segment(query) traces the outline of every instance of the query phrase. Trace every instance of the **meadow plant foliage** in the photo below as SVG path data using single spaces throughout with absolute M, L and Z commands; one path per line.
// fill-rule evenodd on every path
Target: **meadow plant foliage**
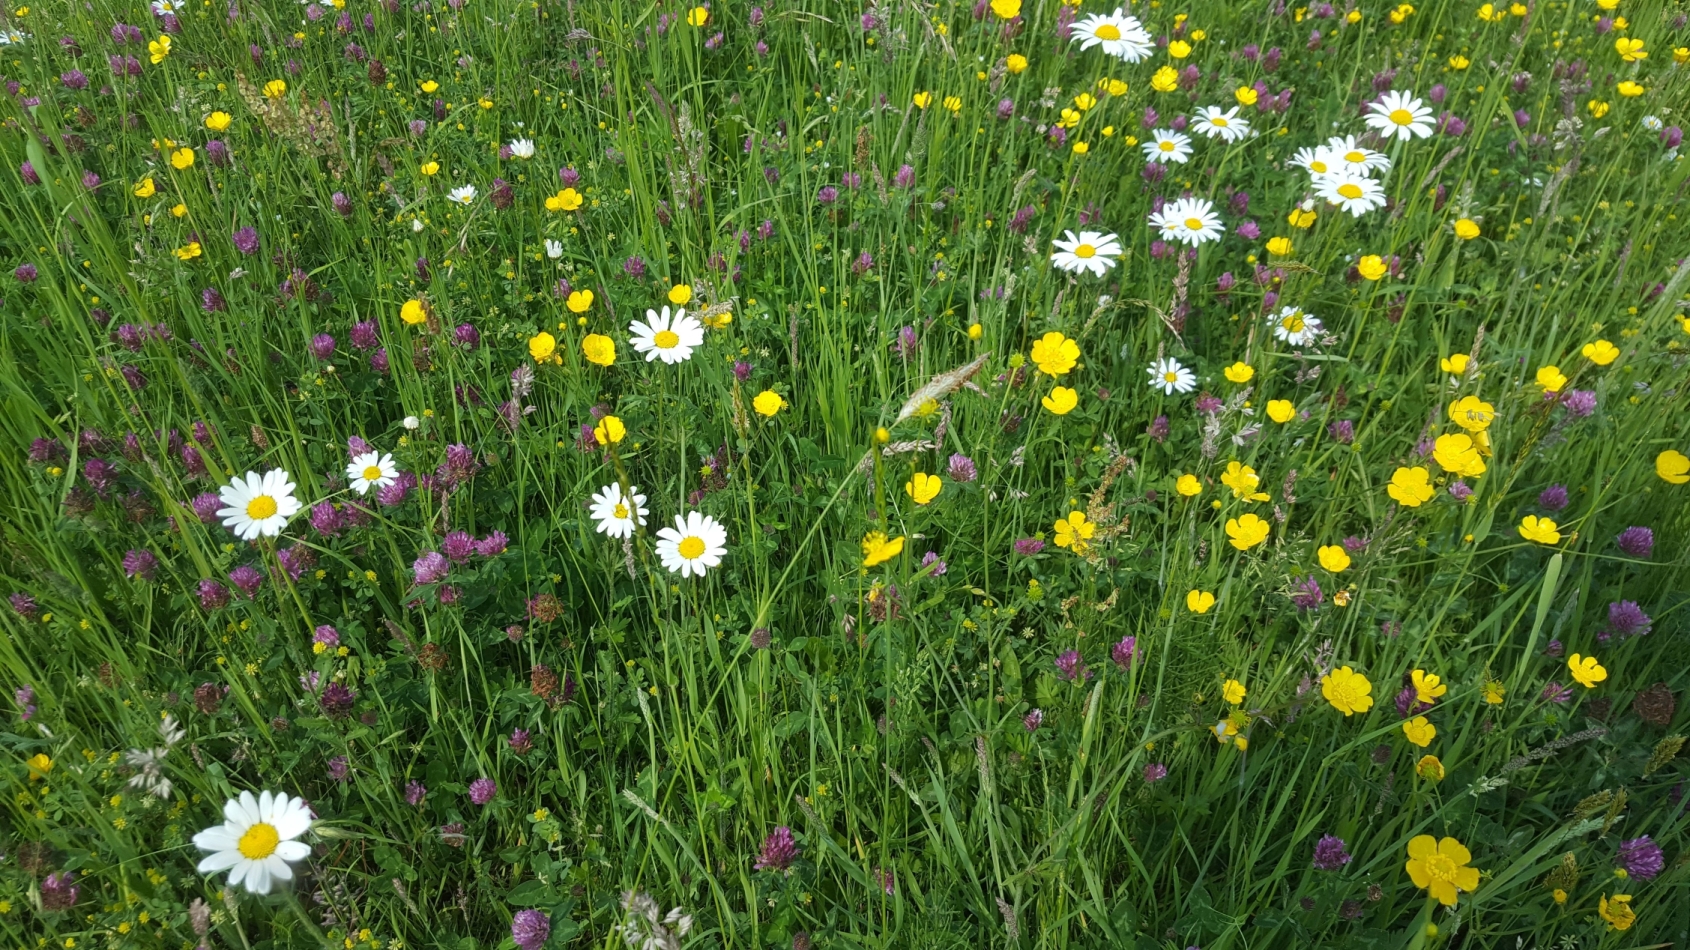
M 1685 712 L 1690 460 L 1684 126 L 1690 35 L 1683 6 L 1656 0 L 1196 4 L 723 2 L 689 6 L 582 0 L 81 0 L 0 10 L 0 595 L 5 803 L 0 825 L 0 934 L 14 947 L 823 947 L 1471 947 L 1683 945 L 1687 938 Z

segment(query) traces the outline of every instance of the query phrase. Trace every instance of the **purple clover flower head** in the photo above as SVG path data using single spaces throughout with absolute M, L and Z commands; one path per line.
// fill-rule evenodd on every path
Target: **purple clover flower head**
M 1260 237 L 1261 230 L 1258 224 L 1253 220 L 1247 220 L 1238 226 L 1237 232 L 1239 236 L 1252 241 Z
M 558 175 L 561 184 L 565 187 L 573 187 L 579 183 L 581 179 L 580 173 L 574 167 L 566 167 L 559 170 Z
M 495 530 L 490 534 L 476 542 L 476 553 L 485 558 L 497 557 L 505 552 L 509 543 L 509 538 L 503 531 Z
M 232 236 L 232 241 L 237 250 L 246 255 L 254 254 L 259 248 L 260 241 L 258 232 L 252 227 L 248 226 L 236 230 Z
M 1621 639 L 1649 634 L 1653 622 L 1636 602 L 1622 600 L 1610 603 L 1608 611 L 1608 625 L 1606 633 Z
M 327 763 L 327 773 L 329 778 L 338 783 L 346 783 L 350 778 L 349 759 L 345 756 L 336 756 Z
M 454 330 L 454 340 L 455 344 L 469 350 L 475 350 L 480 344 L 480 335 L 478 329 L 470 323 L 457 326 Z
M 1565 704 L 1571 697 L 1571 687 L 1552 682 L 1545 685 L 1539 697 L 1544 701 L 1559 704 Z
M 411 780 L 406 783 L 403 795 L 406 804 L 412 807 L 420 807 L 426 798 L 427 788 L 422 782 Z
M 338 647 L 341 641 L 337 630 L 331 625 L 324 624 L 315 628 L 312 640 L 313 644 L 320 644 L 330 649 Z
M 1418 703 L 1418 691 L 1411 686 L 1403 689 L 1398 693 L 1395 699 L 1395 705 L 1400 718 L 1406 719 L 1425 712 L 1432 707 L 1427 704 Z
M 1660 139 L 1664 147 L 1670 150 L 1676 149 L 1682 144 L 1684 135 L 1682 128 L 1674 124 L 1663 129 L 1660 134 Z
M 1537 500 L 1538 506 L 1552 512 L 1558 512 L 1566 508 L 1569 502 L 1568 493 L 1565 486 L 1557 484 L 1550 486 L 1541 492 Z
M 973 482 L 977 477 L 977 467 L 973 460 L 965 454 L 955 453 L 950 456 L 948 462 L 948 471 L 951 479 L 960 483 Z
M 1311 576 L 1294 587 L 1294 592 L 1291 596 L 1292 603 L 1301 611 L 1311 611 L 1319 608 L 1323 602 L 1324 596 L 1316 578 Z
M 155 579 L 159 567 L 159 563 L 156 557 L 149 549 L 131 549 L 123 556 L 122 563 L 125 575 L 131 578 L 139 578 L 146 581 L 151 581 Z
M 522 909 L 513 915 L 511 929 L 512 940 L 520 950 L 540 950 L 550 936 L 551 924 L 549 916 L 542 911 L 531 909 Z
M 214 287 L 207 287 L 201 293 L 201 302 L 202 310 L 208 313 L 222 312 L 227 309 L 227 301 L 218 289 Z
M 1153 784 L 1166 778 L 1168 770 L 1165 764 L 1159 763 L 1151 763 L 1145 765 L 1142 772 L 1143 779 L 1146 784 Z
M 1591 390 L 1569 390 L 1561 396 L 1560 403 L 1570 418 L 1586 418 L 1593 414 L 1597 406 L 1597 394 Z
M 414 578 L 416 586 L 424 586 L 437 583 L 445 579 L 450 570 L 450 563 L 444 555 L 434 551 L 427 551 L 417 558 L 413 564 Z
M 1633 526 L 1627 528 L 1616 537 L 1616 544 L 1622 552 L 1633 557 L 1647 559 L 1651 556 L 1654 543 L 1653 531 L 1649 528 L 1641 526 Z
M 1339 870 L 1351 861 L 1352 857 L 1346 850 L 1346 843 L 1340 838 L 1329 834 L 1323 836 L 1316 844 L 1312 865 L 1316 870 L 1332 871 Z
M 799 857 L 801 852 L 790 828 L 786 826 L 777 826 L 767 837 L 754 864 L 754 870 L 772 870 L 782 872 L 787 871 Z
M 1090 671 L 1086 669 L 1080 654 L 1077 650 L 1068 650 L 1059 655 L 1055 661 L 1059 679 L 1067 681 L 1078 681 L 1082 682 L 1090 677 Z
M 1211 415 L 1219 412 L 1225 405 L 1220 398 L 1206 392 L 1199 395 L 1195 401 L 1195 407 L 1198 412 Z
M 913 186 L 915 181 L 915 172 L 912 166 L 907 164 L 902 164 L 895 173 L 893 179 L 894 186 L 898 188 L 909 188 Z
M 379 346 L 379 330 L 377 324 L 371 320 L 356 322 L 352 327 L 350 333 L 350 339 L 354 348 L 361 350 L 370 350 Z
M 313 528 L 321 535 L 325 537 L 335 537 L 345 525 L 340 511 L 330 502 L 323 501 L 312 507 L 309 517 L 309 521 Z
M 30 283 L 35 281 L 38 277 L 38 271 L 35 265 L 31 263 L 25 263 L 14 269 L 14 277 L 19 281 L 23 283 Z
M 325 361 L 333 357 L 336 346 L 336 339 L 331 334 L 317 334 L 310 340 L 310 348 L 313 356 L 318 360 Z
M 41 438 L 36 438 L 31 443 L 28 454 L 29 461 L 34 464 L 42 464 L 61 461 L 65 458 L 65 450 L 63 445 L 55 439 Z
M 1473 488 L 1463 481 L 1459 479 L 1449 485 L 1449 494 L 1459 502 L 1465 502 L 1472 496 L 1474 492 Z
M 925 553 L 921 561 L 921 567 L 925 569 L 932 565 L 929 576 L 937 577 L 946 574 L 949 567 L 937 552 L 930 551 Z
M 442 551 L 453 563 L 462 563 L 468 561 L 476 552 L 476 546 L 474 538 L 466 532 L 460 531 L 449 532 L 442 542 Z
M 1166 415 L 1158 415 L 1147 427 L 1146 432 L 1159 443 L 1165 442 L 1170 433 L 1170 423 Z
M 44 911 L 55 912 L 69 909 L 77 903 L 79 895 L 79 888 L 74 882 L 74 872 L 67 871 L 48 875 L 43 881 L 40 887 L 41 905 Z
M 1044 716 L 1042 709 L 1034 708 L 1024 715 L 1023 720 L 1024 727 L 1028 733 L 1036 732 L 1041 727 Z
M 472 802 L 478 806 L 485 806 L 495 798 L 497 793 L 497 785 L 494 780 L 484 777 L 473 780 L 469 786 L 469 795 Z
M 229 580 L 250 599 L 254 597 L 264 582 L 264 575 L 250 564 L 243 564 L 229 572 Z
M 1342 419 L 1330 423 L 1328 427 L 1329 436 L 1339 443 L 1348 444 L 1353 442 L 1354 434 L 1354 424 L 1352 420 Z
M 28 160 L 21 162 L 20 169 L 20 174 L 23 180 L 26 185 L 38 185 L 42 182 L 39 174 Z
M 356 693 L 341 682 L 330 682 L 323 690 L 319 698 L 319 703 L 322 711 L 330 720 L 341 720 L 350 716 L 356 701 Z
M 831 185 L 826 185 L 819 190 L 817 196 L 818 203 L 824 206 L 829 206 L 837 202 L 839 195 L 838 189 Z
M 331 203 L 335 211 L 340 214 L 343 218 L 350 218 L 354 209 L 353 204 L 349 197 L 343 192 L 337 191 L 331 196 Z
M 215 493 L 205 492 L 196 496 L 191 500 L 190 505 L 196 516 L 202 524 L 211 525 L 217 522 L 217 512 L 223 505 L 221 500 Z
M 209 578 L 203 578 L 198 583 L 197 595 L 202 609 L 208 611 L 221 609 L 229 603 L 229 594 L 227 590 L 219 581 Z
M 1046 542 L 1037 538 L 1023 538 L 1015 541 L 1013 547 L 1016 553 L 1023 556 L 1032 556 L 1043 550 Z
M 1651 880 L 1661 873 L 1664 868 L 1664 852 L 1647 834 L 1640 837 L 1624 841 L 1620 844 L 1615 859 L 1615 865 L 1626 871 L 1629 876 L 1642 880 Z
M 29 593 L 19 592 L 11 595 L 8 599 L 12 610 L 25 620 L 34 620 L 39 610 L 36 600 Z
M 533 749 L 532 737 L 530 731 L 522 728 L 515 728 L 507 741 L 509 747 L 517 756 L 525 755 Z
M 1015 113 L 1015 103 L 1013 98 L 1005 97 L 998 104 L 996 110 L 996 116 L 1001 121 L 1007 121 L 1013 118 Z
M 34 702 L 35 693 L 31 685 L 26 684 L 17 688 L 14 693 L 14 700 L 20 711 L 20 719 L 27 722 L 32 718 L 37 708 Z
M 209 162 L 215 167 L 227 167 L 230 163 L 230 157 L 228 147 L 221 139 L 212 139 L 207 142 L 206 151 Z
M 369 362 L 372 370 L 381 375 L 388 375 L 390 368 L 390 361 L 385 347 L 377 350 L 370 355 Z
M 1137 658 L 1136 637 L 1127 634 L 1111 648 L 1111 659 L 1122 672 L 1128 672 L 1134 664 Z

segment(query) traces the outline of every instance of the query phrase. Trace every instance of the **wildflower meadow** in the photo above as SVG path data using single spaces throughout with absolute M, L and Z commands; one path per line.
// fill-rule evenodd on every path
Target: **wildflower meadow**
M 1690 93 L 1690 10 L 1679 0 L 1097 2 L 821 0 L 12 0 L 0 16 L 0 769 L 0 947 L 23 949 L 747 948 L 1642 948 L 1690 943 L 1690 671 L 1690 163 L 1681 151 Z

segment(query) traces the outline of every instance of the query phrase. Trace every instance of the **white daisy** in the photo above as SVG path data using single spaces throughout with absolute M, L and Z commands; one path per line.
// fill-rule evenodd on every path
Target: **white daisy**
M 1177 241 L 1192 246 L 1220 239 L 1225 230 L 1220 218 L 1213 211 L 1213 204 L 1206 199 L 1182 198 L 1167 203 L 1160 212 L 1149 215 L 1149 223 L 1158 229 L 1164 239 Z
M 509 145 L 510 154 L 515 158 L 527 160 L 532 158 L 535 153 L 534 143 L 530 139 L 521 138 L 512 141 Z
M 346 467 L 346 475 L 350 482 L 350 487 L 361 495 L 366 494 L 373 489 L 378 490 L 394 483 L 400 473 L 391 455 L 372 451 L 354 456 Z
M 544 246 L 547 257 L 554 260 L 562 257 L 564 249 L 560 242 L 552 239 L 544 239 Z
M 477 195 L 477 189 L 472 185 L 467 185 L 451 190 L 448 194 L 448 199 L 454 202 L 465 205 L 471 204 L 475 199 Z
M 1070 36 L 1081 43 L 1082 50 L 1100 45 L 1105 53 L 1131 63 L 1142 61 L 1152 55 L 1153 40 L 1138 19 L 1117 8 L 1112 14 L 1093 14 L 1073 24 Z
M 1647 130 L 1653 132 L 1658 132 L 1662 129 L 1664 124 L 1659 117 L 1652 115 L 1647 115 L 1642 118 L 1641 123 L 1642 127 Z
M 1379 100 L 1370 106 L 1370 113 L 1364 118 L 1367 125 L 1387 136 L 1394 136 L 1401 140 L 1430 137 L 1433 133 L 1432 112 L 1420 99 L 1394 90 L 1383 94 Z
M 238 799 L 230 799 L 224 806 L 225 823 L 202 831 L 193 838 L 195 846 L 211 853 L 199 863 L 197 871 L 208 874 L 230 869 L 228 884 L 233 887 L 243 883 L 252 894 L 269 894 L 274 883 L 290 881 L 294 876 L 290 863 L 302 861 L 310 855 L 310 846 L 296 839 L 307 831 L 312 821 L 311 813 L 302 799 L 265 790 L 255 797 L 251 791 L 243 791 Z
M 657 534 L 656 552 L 665 568 L 684 577 L 704 576 L 708 570 L 720 564 L 726 553 L 726 529 L 714 519 L 694 511 L 683 517 L 677 514 L 674 527 L 660 529 Z
M 1196 386 L 1196 378 L 1193 372 L 1171 357 L 1155 361 L 1147 370 L 1150 377 L 1150 388 L 1160 389 L 1167 395 L 1190 392 Z
M 1390 159 L 1383 154 L 1363 147 L 1357 144 L 1354 136 L 1334 136 L 1325 144 L 1324 149 L 1329 155 L 1336 158 L 1344 169 L 1359 174 L 1388 171 L 1392 165 Z
M 704 336 L 702 324 L 687 315 L 684 309 L 677 310 L 672 319 L 669 306 L 664 306 L 660 312 L 650 309 L 646 311 L 647 322 L 633 321 L 629 328 L 633 336 L 630 341 L 635 350 L 645 354 L 647 362 L 659 359 L 670 365 L 690 359 L 693 348 L 702 344 Z
M 1376 182 L 1361 172 L 1345 171 L 1315 178 L 1315 192 L 1320 197 L 1357 217 L 1367 212 L 1385 206 L 1386 198 L 1383 188 Z
M 14 30 L 0 30 L 0 46 L 9 46 L 21 44 L 29 38 L 29 34 Z
M 150 6 L 155 15 L 161 17 L 165 15 L 177 12 L 177 5 L 171 0 L 152 0 Z
M 1192 124 L 1194 129 L 1207 137 L 1214 138 L 1218 137 L 1229 143 L 1238 141 L 1249 135 L 1250 129 L 1248 121 L 1239 115 L 1240 110 L 1237 106 L 1225 111 L 1215 106 L 1208 106 L 1199 110 L 1195 116 Z
M 1182 133 L 1163 130 L 1156 130 L 1151 133 L 1150 140 L 1143 143 L 1141 147 L 1148 161 L 1160 163 L 1186 163 L 1192 152 L 1190 137 Z
M 289 519 L 301 509 L 302 505 L 293 495 L 296 486 L 289 479 L 287 472 L 281 469 L 273 469 L 262 475 L 249 471 L 244 478 L 238 477 L 219 491 L 219 497 L 225 506 L 216 512 L 224 525 L 243 540 L 251 540 L 261 535 L 273 537 L 279 535 Z
M 624 492 L 618 483 L 605 486 L 592 496 L 590 514 L 597 523 L 595 530 L 612 538 L 628 538 L 637 527 L 644 525 L 650 510 L 644 506 L 648 496 L 638 493 L 636 485 L 631 488 L 631 495 Z
M 1270 315 L 1266 320 L 1277 338 L 1293 346 L 1303 346 L 1314 341 L 1322 330 L 1321 320 L 1297 307 L 1288 305 L 1281 308 L 1278 314 Z
M 1317 178 L 1334 172 L 1342 167 L 1343 161 L 1325 146 L 1318 146 L 1313 148 L 1305 147 L 1298 150 L 1289 161 L 1290 165 L 1304 169 Z
M 1117 236 L 1111 233 L 1083 231 L 1077 236 L 1071 231 L 1065 231 L 1065 239 L 1056 239 L 1052 242 L 1058 250 L 1053 253 L 1051 259 L 1054 266 L 1070 273 L 1089 271 L 1095 276 L 1101 277 L 1116 264 L 1115 258 L 1122 253 Z

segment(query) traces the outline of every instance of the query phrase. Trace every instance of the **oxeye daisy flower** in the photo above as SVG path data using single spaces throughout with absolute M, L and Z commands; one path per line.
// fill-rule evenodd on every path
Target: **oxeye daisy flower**
M 1140 145 L 1148 162 L 1159 163 L 1186 163 L 1192 153 L 1190 137 L 1182 133 L 1159 129 L 1151 132 L 1150 140 Z
M 1278 313 L 1268 317 L 1268 323 L 1277 338 L 1293 346 L 1304 346 L 1314 341 L 1322 329 L 1322 324 L 1319 319 L 1295 306 L 1287 305 Z
M 660 529 L 657 534 L 656 552 L 665 568 L 684 577 L 703 576 L 712 568 L 720 564 L 726 553 L 726 529 L 714 519 L 694 511 L 684 516 L 676 515 L 674 527 Z
M 702 344 L 704 336 L 703 327 L 698 321 L 688 316 L 684 309 L 677 310 L 672 317 L 668 306 L 664 306 L 660 312 L 648 308 L 645 322 L 635 321 L 630 324 L 631 344 L 636 351 L 644 354 L 647 362 L 659 359 L 670 365 L 688 360 L 694 348 Z
M 1199 110 L 1194 117 L 1192 127 L 1199 133 L 1211 138 L 1220 138 L 1229 143 L 1236 142 L 1246 137 L 1251 130 L 1247 120 L 1239 115 L 1240 110 L 1237 106 L 1223 111 L 1220 107 L 1208 106 Z
M 1315 178 L 1315 191 L 1319 197 L 1357 217 L 1367 212 L 1384 206 L 1386 199 L 1383 189 L 1378 183 L 1364 175 L 1347 169 Z
M 312 821 L 311 812 L 300 798 L 263 790 L 256 798 L 251 791 L 243 791 L 238 799 L 230 799 L 224 806 L 225 823 L 202 831 L 193 838 L 195 846 L 211 853 L 198 864 L 198 871 L 209 874 L 229 869 L 229 886 L 244 886 L 253 894 L 268 894 L 276 883 L 293 879 L 291 863 L 303 860 L 310 855 L 310 846 L 296 839 L 307 831 Z
M 1322 149 L 1330 156 L 1337 159 L 1343 168 L 1353 173 L 1363 174 L 1388 171 L 1391 166 L 1390 159 L 1381 153 L 1362 147 L 1357 144 L 1354 136 L 1333 136 Z
M 1365 119 L 1368 126 L 1388 137 L 1392 136 L 1405 141 L 1414 138 L 1427 138 L 1433 134 L 1433 113 L 1421 100 L 1408 94 L 1393 90 L 1383 94 L 1379 100 L 1370 106 L 1370 112 Z
M 621 485 L 613 483 L 605 486 L 592 496 L 590 511 L 598 532 L 613 538 L 628 538 L 638 526 L 644 525 L 649 509 L 645 507 L 646 496 L 638 493 L 637 486 L 633 486 L 625 493 Z
M 525 160 L 533 158 L 535 152 L 535 147 L 532 140 L 525 138 L 521 138 L 512 141 L 508 147 L 512 157 Z
M 448 194 L 448 199 L 458 204 L 467 205 L 473 203 L 477 195 L 477 189 L 472 185 L 466 185 L 451 190 Z
M 1106 54 L 1130 63 L 1140 62 L 1151 55 L 1153 48 L 1152 38 L 1138 19 L 1117 8 L 1113 13 L 1090 15 L 1073 24 L 1070 34 L 1073 40 L 1080 42 L 1082 51 L 1099 45 Z
M 395 483 L 398 477 L 399 472 L 392 455 L 370 451 L 353 457 L 347 466 L 346 472 L 351 488 L 361 495 L 366 494 L 373 489 L 378 490 Z
M 279 535 L 289 519 L 301 509 L 302 505 L 294 496 L 295 485 L 283 469 L 273 469 L 262 475 L 249 471 L 243 479 L 238 477 L 219 491 L 219 496 L 225 506 L 216 512 L 226 526 L 242 540 L 251 540 L 261 535 L 272 537 Z
M 1150 379 L 1151 388 L 1162 390 L 1165 395 L 1171 395 L 1175 393 L 1188 393 L 1195 388 L 1196 378 L 1193 372 L 1171 357 L 1154 361 L 1147 369 Z
M 1054 266 L 1070 273 L 1089 271 L 1095 276 L 1101 277 L 1116 264 L 1115 258 L 1122 250 L 1117 237 L 1111 233 L 1091 231 L 1081 231 L 1077 237 L 1073 231 L 1064 231 L 1065 238 L 1052 241 L 1058 251 L 1053 252 L 1051 259 Z
M 1314 147 L 1306 147 L 1299 149 L 1287 163 L 1292 166 L 1304 169 L 1316 178 L 1333 173 L 1341 167 L 1343 163 L 1340 157 L 1332 153 L 1330 149 L 1324 146 Z
M 1204 199 L 1183 198 L 1167 203 L 1161 211 L 1149 215 L 1149 223 L 1158 229 L 1164 239 L 1173 240 L 1192 246 L 1219 240 L 1225 229 L 1218 215 L 1214 214 L 1212 202 Z

